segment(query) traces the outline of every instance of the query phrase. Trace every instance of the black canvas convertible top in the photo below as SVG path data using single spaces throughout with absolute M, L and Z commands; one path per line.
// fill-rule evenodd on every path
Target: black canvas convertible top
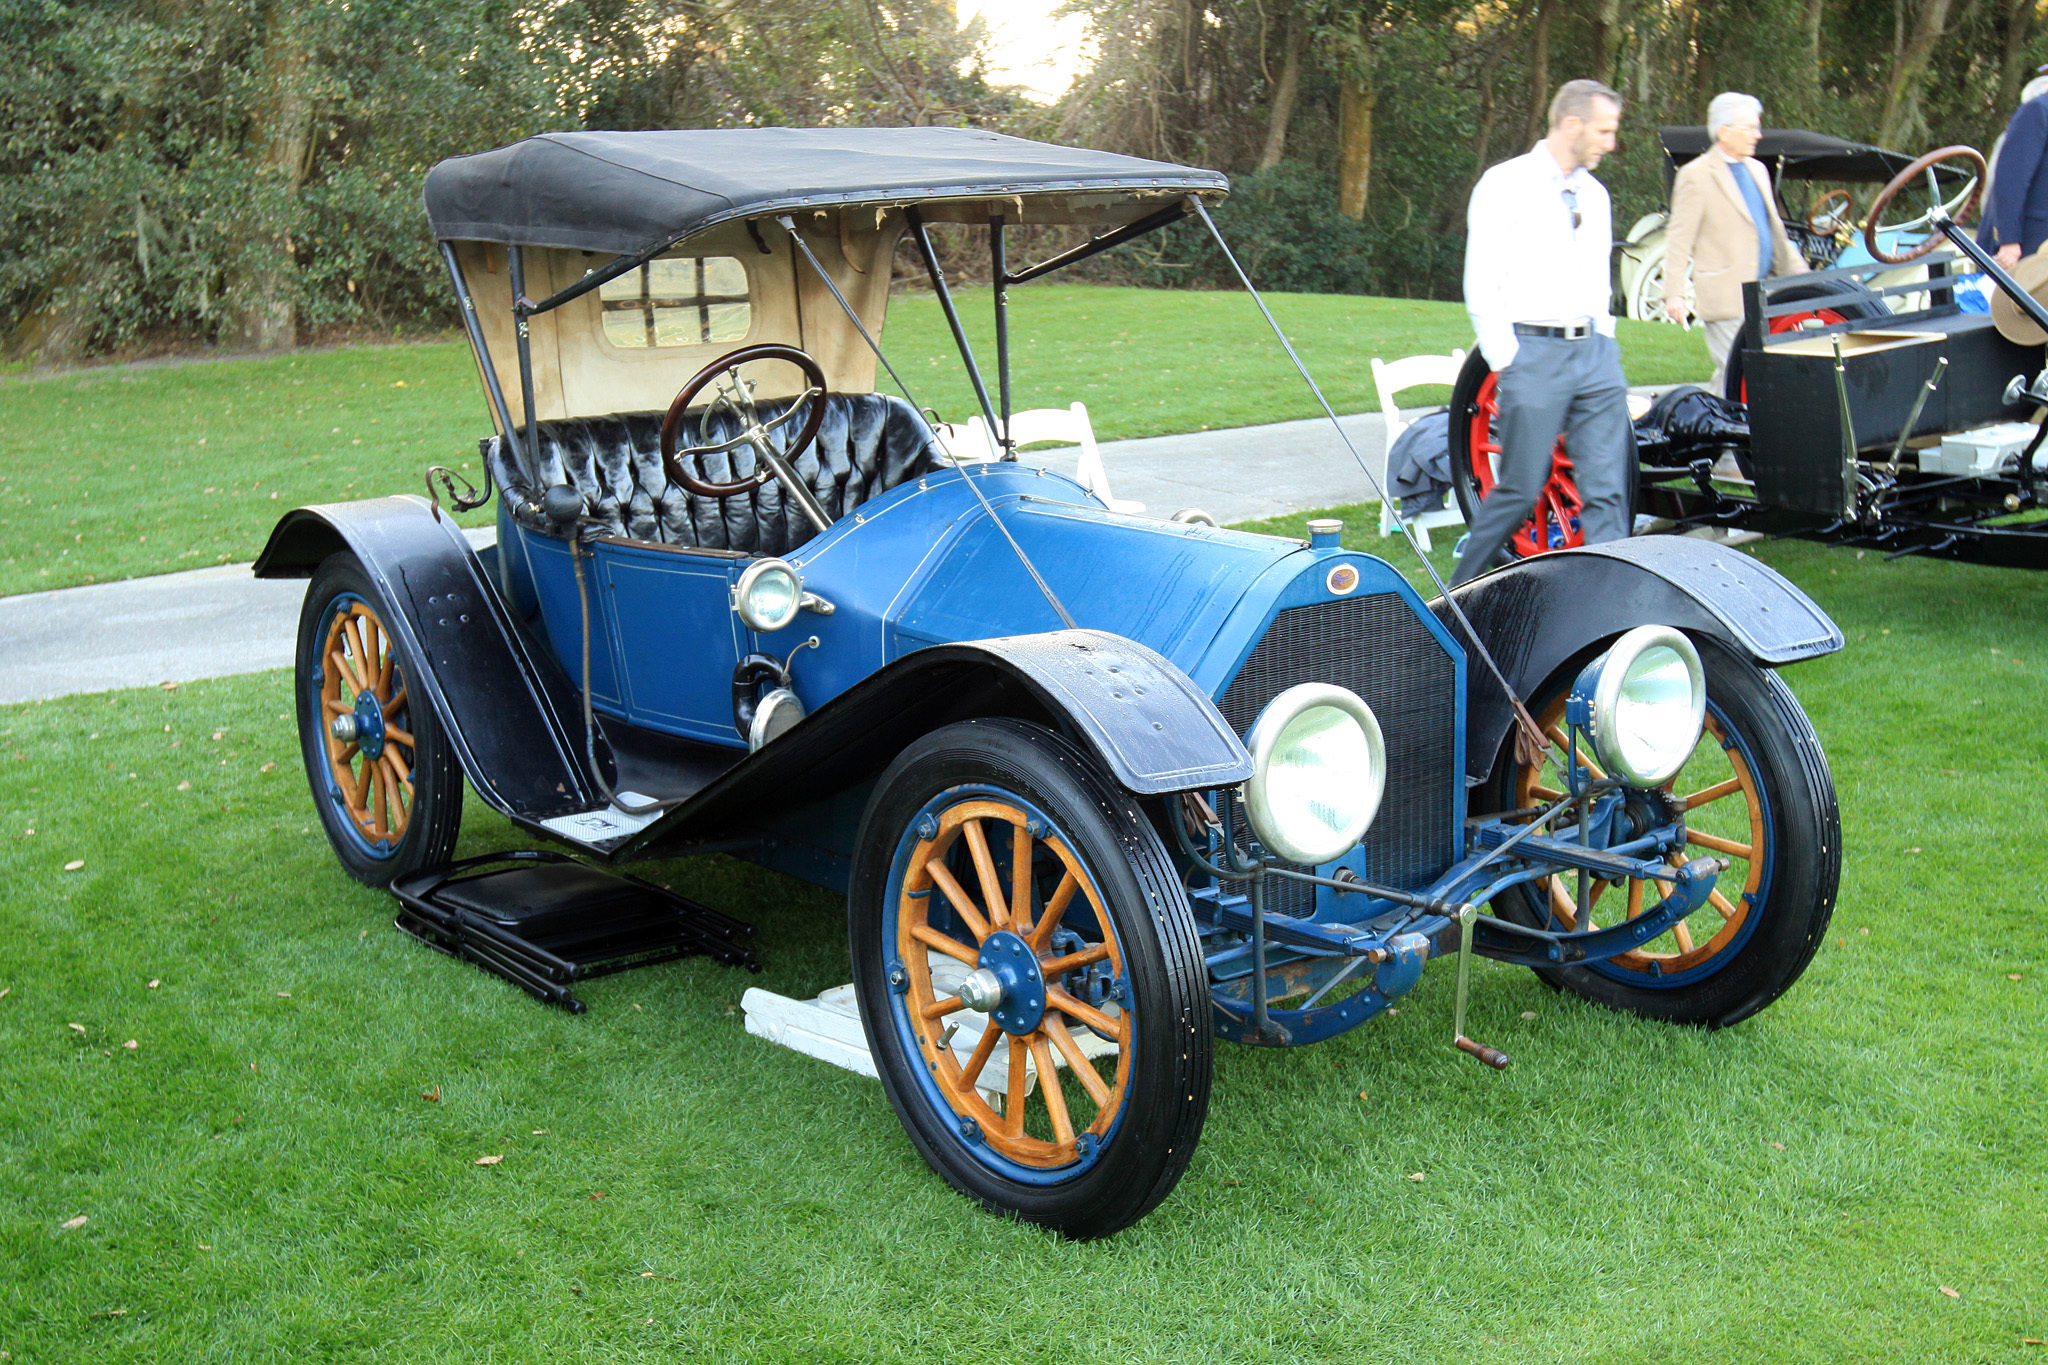
M 436 238 L 572 248 L 632 255 L 653 250 L 730 219 L 848 204 L 906 204 L 1011 195 L 1227 192 L 1228 179 L 1216 172 L 1096 151 L 1057 146 L 974 129 L 920 127 L 824 129 L 771 128 L 550 133 L 496 150 L 442 161 L 426 177 L 425 203 Z M 1133 221 L 1158 208 L 1156 203 L 1131 206 Z
M 1764 130 L 1754 155 L 1767 164 L 1779 178 L 1884 184 L 1915 160 L 1912 155 L 1803 130 L 1781 128 Z M 1659 140 L 1665 151 L 1667 183 L 1676 169 L 1704 153 L 1714 142 L 1705 126 L 1667 126 L 1659 129 Z M 1950 165 L 1937 166 L 1937 175 L 1944 180 L 1961 180 L 1962 173 Z

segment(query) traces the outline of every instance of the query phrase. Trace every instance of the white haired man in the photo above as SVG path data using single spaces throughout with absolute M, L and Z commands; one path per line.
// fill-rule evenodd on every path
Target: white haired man
M 1752 155 L 1761 137 L 1762 105 L 1754 96 L 1726 91 L 1711 100 L 1706 121 L 1714 146 L 1676 172 L 1663 259 L 1667 316 L 1681 322 L 1690 310 L 1702 324 L 1707 352 L 1715 367 L 1709 389 L 1719 396 L 1723 391 L 1728 360 L 1743 323 L 1743 285 L 1750 281 L 1807 271 L 1808 265 L 1786 236 L 1766 167 Z
M 1531 152 L 1490 167 L 1475 186 L 1470 199 L 1464 283 L 1466 301 L 1481 350 L 1498 376 L 1497 479 L 1474 520 L 1451 581 L 1455 587 L 1490 569 L 1532 510 L 1550 475 L 1552 449 L 1560 434 L 1566 439 L 1582 504 L 1580 528 L 1587 544 L 1622 539 L 1630 532 L 1628 483 L 1633 477 L 1633 439 L 1610 301 L 1611 208 L 1607 191 L 1590 173 L 1614 147 L 1623 101 L 1599 81 L 1575 80 L 1562 85 L 1550 105 L 1549 133 Z

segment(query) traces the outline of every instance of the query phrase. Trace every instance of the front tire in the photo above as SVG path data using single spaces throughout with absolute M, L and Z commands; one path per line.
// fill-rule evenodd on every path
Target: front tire
M 357 881 L 382 889 L 395 878 L 452 857 L 461 819 L 462 776 L 433 707 L 417 692 L 418 675 L 401 642 L 387 628 L 388 610 L 356 556 L 342 551 L 324 560 L 311 578 L 302 611 L 296 655 L 295 690 L 302 755 L 317 813 L 340 864 Z M 346 736 L 335 732 L 334 721 L 344 719 L 355 732 Z
M 995 718 L 949 725 L 911 744 L 880 779 L 862 823 L 849 898 L 850 940 L 863 1021 L 883 1087 L 918 1152 L 952 1186 L 991 1209 L 1081 1239 L 1110 1235 L 1142 1217 L 1172 1191 L 1200 1136 L 1209 1098 L 1213 1042 L 1202 955 L 1190 908 L 1159 837 L 1131 797 L 1108 781 L 1090 756 L 1048 729 Z M 980 968 L 1003 974 L 1001 1003 L 980 1014 L 961 1003 L 962 978 Z
M 1799 979 L 1825 935 L 1837 893 L 1841 861 L 1839 814 L 1825 754 L 1797 699 L 1779 679 L 1710 639 L 1695 639 L 1707 679 L 1707 723 L 1692 757 L 1664 792 L 1685 795 L 1688 844 L 1670 862 L 1713 854 L 1732 860 L 1706 906 L 1662 936 L 1603 963 L 1537 971 L 1547 982 L 1608 1007 L 1662 1020 L 1714 1027 L 1731 1025 L 1763 1009 Z M 1575 899 L 1575 878 L 1554 877 L 1532 886 L 1513 888 L 1497 899 L 1495 913 L 1524 924 L 1574 929 L 1611 923 L 1604 911 L 1631 918 L 1660 897 L 1657 884 L 1633 880 L 1613 888 L 1594 880 L 1584 917 Z M 1530 707 L 1557 746 L 1539 771 L 1523 768 L 1506 752 L 1492 780 L 1492 809 L 1518 809 L 1561 796 L 1564 696 L 1584 659 L 1561 668 Z

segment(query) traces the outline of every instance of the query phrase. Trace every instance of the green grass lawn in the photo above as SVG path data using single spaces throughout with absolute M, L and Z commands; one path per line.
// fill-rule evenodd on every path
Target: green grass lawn
M 37 378 L 0 378 L 0 596 L 253 559 L 280 513 L 294 505 L 424 491 L 424 469 L 439 462 L 478 478 L 476 440 L 492 428 L 467 342 L 452 340 L 190 364 L 108 367 Z M 1319 411 L 1246 295 L 1059 285 L 1019 288 L 1013 298 L 1017 406 L 1088 404 L 1097 434 L 1108 440 L 1312 417 Z M 1335 406 L 1345 412 L 1377 410 L 1369 360 L 1470 346 L 1470 324 L 1459 304 L 1337 296 L 1278 295 L 1269 302 Z M 919 402 L 953 418 L 971 414 L 975 403 L 933 297 L 910 294 L 896 299 L 883 344 Z M 1623 323 L 1622 337 L 1632 380 L 1641 384 L 1701 380 L 1709 370 L 1698 338 L 1664 325 Z M 979 357 L 995 383 L 988 291 L 961 295 Z M 489 509 L 465 520 L 487 524 Z
M 1845 624 L 1848 650 L 1787 672 L 1825 739 L 1841 794 L 1846 862 L 1835 926 L 1802 982 L 1763 1015 L 1718 1035 L 1646 1024 L 1554 995 L 1523 969 L 1479 963 L 1470 1031 L 1516 1058 L 1494 1074 L 1448 1048 L 1453 972 L 1440 963 L 1396 1013 L 1325 1045 L 1277 1053 L 1221 1046 L 1211 1121 L 1185 1181 L 1150 1218 L 1109 1242 L 1077 1246 L 976 1212 L 921 1165 L 876 1084 L 746 1036 L 737 1003 L 749 984 L 803 996 L 849 976 L 837 898 L 731 861 L 660 864 L 642 870 L 761 926 L 761 977 L 690 960 L 590 983 L 587 1016 L 563 1015 L 395 933 L 392 901 L 343 877 L 311 817 L 281 674 L 0 707 L 0 1361 L 16 1362 L 873 1360 L 1722 1362 L 2013 1361 L 2039 1358 L 2048 1330 L 2048 1051 L 2048 962 L 2037 878 L 2047 869 L 2022 832 L 2047 754 L 2048 577 L 1783 544 L 1761 550 Z M 518 842 L 472 799 L 464 853 Z

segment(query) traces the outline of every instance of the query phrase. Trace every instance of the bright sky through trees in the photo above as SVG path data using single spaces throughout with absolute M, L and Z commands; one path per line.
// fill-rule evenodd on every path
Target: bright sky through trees
M 986 75 L 994 85 L 1020 85 L 1032 98 L 1048 104 L 1060 97 L 1087 62 L 1085 47 L 1086 19 L 1078 15 L 1055 19 L 1050 15 L 1064 0 L 958 0 L 958 17 L 962 27 L 978 16 L 985 17 L 991 36 L 991 65 Z

